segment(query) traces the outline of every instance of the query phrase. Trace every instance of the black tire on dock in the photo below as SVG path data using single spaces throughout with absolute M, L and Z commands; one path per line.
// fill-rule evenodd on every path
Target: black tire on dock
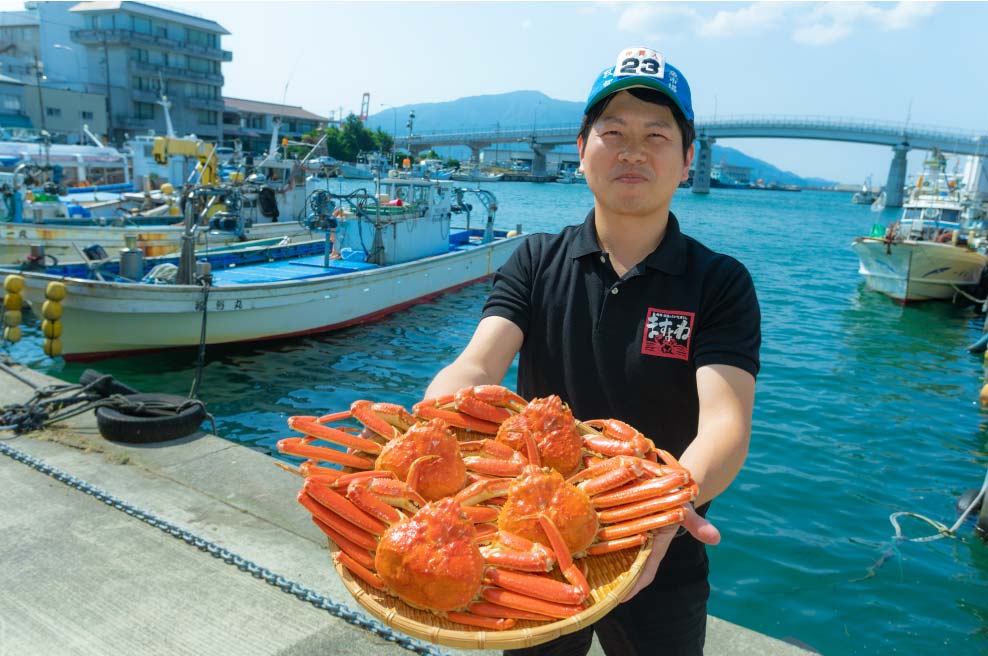
M 207 415 L 204 405 L 195 404 L 168 415 L 157 415 L 145 412 L 141 414 L 126 414 L 113 407 L 99 407 L 95 411 L 99 433 L 108 440 L 131 443 L 149 443 L 165 441 L 184 437 L 197 431 Z M 189 400 L 182 396 L 167 394 L 132 394 L 124 397 L 129 401 L 136 403 L 151 403 L 159 406 L 167 404 L 177 409 Z
M 104 378 L 100 382 L 90 389 L 104 397 L 116 394 L 129 395 L 141 393 L 138 390 L 117 380 L 111 376 L 92 369 L 85 369 L 80 377 L 79 384 L 85 386 L 89 385 L 95 381 Z

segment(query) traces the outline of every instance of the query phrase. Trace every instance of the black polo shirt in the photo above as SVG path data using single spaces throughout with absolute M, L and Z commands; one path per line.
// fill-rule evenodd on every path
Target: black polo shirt
M 557 234 L 531 234 L 497 273 L 482 316 L 502 316 L 519 326 L 525 335 L 519 358 L 517 392 L 526 398 L 558 394 L 580 419 L 618 418 L 636 427 L 661 447 L 680 457 L 696 435 L 699 409 L 695 373 L 698 367 L 716 364 L 732 365 L 756 375 L 759 368 L 760 312 L 752 280 L 746 268 L 734 258 L 714 252 L 681 232 L 677 218 L 670 212 L 666 233 L 659 247 L 620 279 L 597 242 L 593 210 L 581 225 L 567 227 Z M 706 572 L 706 559 L 701 544 L 688 537 L 675 540 L 665 561 L 689 560 L 697 567 L 685 567 L 695 575 Z

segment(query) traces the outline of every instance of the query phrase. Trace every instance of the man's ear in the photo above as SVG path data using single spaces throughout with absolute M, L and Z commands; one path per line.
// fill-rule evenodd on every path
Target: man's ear
M 695 144 L 691 143 L 689 148 L 686 153 L 684 164 L 684 168 L 682 176 L 682 181 L 684 182 L 688 180 L 689 173 L 691 164 L 695 154 Z

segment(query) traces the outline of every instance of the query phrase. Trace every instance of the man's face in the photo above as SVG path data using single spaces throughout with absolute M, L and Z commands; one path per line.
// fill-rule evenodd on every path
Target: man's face
M 692 143 L 684 160 L 682 137 L 670 108 L 639 100 L 625 90 L 617 93 L 591 128 L 585 142 L 578 138 L 582 167 L 599 209 L 614 214 L 648 217 L 668 212 L 672 197 L 680 182 L 687 179 L 693 148 Z

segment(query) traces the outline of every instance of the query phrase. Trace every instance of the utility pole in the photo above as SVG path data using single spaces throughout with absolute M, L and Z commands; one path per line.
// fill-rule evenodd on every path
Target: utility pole
M 43 65 L 39 57 L 37 49 L 35 52 L 35 72 L 37 88 L 39 106 L 40 122 L 42 131 L 47 133 L 46 124 L 46 112 L 43 101 L 42 86 L 42 81 L 45 77 L 43 71 Z

